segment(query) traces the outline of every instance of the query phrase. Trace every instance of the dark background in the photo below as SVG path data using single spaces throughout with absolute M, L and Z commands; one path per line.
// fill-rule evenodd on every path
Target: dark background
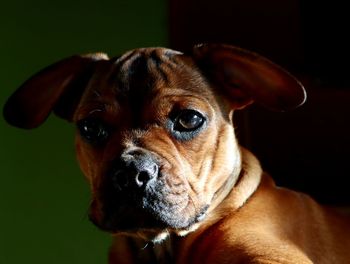
M 71 1 L 14 0 L 2 3 L 0 11 L 0 46 L 1 50 L 0 105 L 4 104 L 5 100 L 23 81 L 42 68 L 62 58 L 79 53 L 103 51 L 113 56 L 132 48 L 144 46 L 167 46 L 186 51 L 194 44 L 202 42 L 225 42 L 253 50 L 280 64 L 302 80 L 309 94 L 308 102 L 297 110 L 287 113 L 273 113 L 256 106 L 237 113 L 237 132 L 244 146 L 248 146 L 258 156 L 266 170 L 271 173 L 279 184 L 309 193 L 321 202 L 333 205 L 350 205 L 348 161 L 350 152 L 350 120 L 349 41 L 347 37 L 350 19 L 344 2 L 338 1 L 324 3 L 320 1 L 274 0 L 215 0 L 177 0 L 163 1 L 159 0 Z M 106 263 L 110 236 L 99 231 L 88 221 L 86 215 L 89 202 L 89 190 L 75 160 L 73 141 L 74 126 L 54 117 L 50 118 L 42 127 L 31 131 L 23 131 L 9 126 L 0 118 L 0 263 L 12 264 L 23 263 Z
M 274 177 L 278 184 L 309 193 L 319 201 L 331 205 L 350 205 L 350 173 L 348 168 L 350 155 L 350 41 L 347 36 L 349 32 L 350 18 L 345 2 L 340 1 L 282 0 L 238 0 L 232 1 L 216 0 L 214 6 L 211 0 L 196 1 L 192 0 L 171 0 L 170 41 L 172 47 L 187 50 L 196 42 L 222 42 L 237 45 L 257 52 L 282 65 L 302 81 L 308 93 L 308 100 L 304 106 L 292 112 L 286 113 L 273 113 L 256 106 L 250 108 L 237 114 L 238 129 L 236 130 L 243 144 L 253 151 L 260 159 L 264 168 Z

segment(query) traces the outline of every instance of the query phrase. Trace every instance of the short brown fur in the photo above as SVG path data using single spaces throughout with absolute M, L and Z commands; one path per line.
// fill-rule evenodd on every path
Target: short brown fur
M 90 210 L 90 220 L 100 228 L 113 234 L 114 241 L 110 251 L 109 263 L 207 263 L 254 264 L 293 263 L 344 264 L 350 262 L 350 219 L 320 206 L 308 196 L 287 189 L 276 187 L 270 176 L 263 172 L 259 163 L 249 151 L 241 147 L 235 137 L 232 116 L 235 111 L 243 108 L 254 102 L 273 110 L 286 111 L 302 105 L 307 97 L 301 83 L 283 69 L 257 54 L 227 45 L 209 44 L 196 46 L 191 53 L 187 54 L 162 48 L 147 48 L 134 50 L 112 60 L 102 53 L 74 56 L 61 61 L 40 72 L 22 85 L 10 98 L 4 108 L 5 119 L 11 124 L 23 128 L 34 128 L 43 123 L 52 110 L 62 118 L 77 124 L 76 149 L 79 164 L 91 187 L 92 200 Z

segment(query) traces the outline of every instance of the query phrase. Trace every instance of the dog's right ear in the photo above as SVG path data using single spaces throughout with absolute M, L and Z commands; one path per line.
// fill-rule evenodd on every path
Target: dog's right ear
M 51 111 L 63 118 L 70 121 L 82 94 L 95 68 L 97 63 L 108 60 L 108 56 L 103 53 L 95 53 L 86 55 L 69 57 L 50 66 L 44 69 L 25 82 L 8 100 L 4 107 L 3 114 L 5 119 L 8 123 L 17 127 L 29 129 L 37 127 L 45 121 Z
M 191 54 L 196 63 L 202 71 L 213 83 L 217 84 L 226 97 L 230 99 L 231 105 L 234 109 L 240 109 L 253 102 L 253 101 L 272 110 L 281 111 L 291 110 L 303 104 L 306 99 L 306 93 L 302 84 L 288 72 L 266 58 L 253 52 L 233 46 L 221 44 L 204 44 L 195 46 Z

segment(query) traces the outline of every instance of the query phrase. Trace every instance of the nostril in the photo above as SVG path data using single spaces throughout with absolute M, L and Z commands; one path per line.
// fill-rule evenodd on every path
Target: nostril
M 149 166 L 145 166 L 139 173 L 138 172 L 135 178 L 136 184 L 140 187 L 146 184 L 152 179 L 156 177 L 158 173 L 158 167 L 157 165 L 153 163 L 154 164 L 146 164 Z
M 141 172 L 137 175 L 135 181 L 136 179 L 136 184 L 140 187 L 147 183 L 150 180 L 150 176 L 148 172 L 147 171 L 143 171 Z

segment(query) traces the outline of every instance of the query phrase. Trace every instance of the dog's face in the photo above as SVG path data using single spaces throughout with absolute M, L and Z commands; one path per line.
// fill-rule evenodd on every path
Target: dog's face
M 222 187 L 228 176 L 233 173 L 237 176 L 239 171 L 239 154 L 235 145 L 235 139 L 231 123 L 230 108 L 228 104 L 219 100 L 191 60 L 176 52 L 164 49 L 139 49 L 96 68 L 96 73 L 90 81 L 74 115 L 74 120 L 77 124 L 78 132 L 76 141 L 78 157 L 80 164 L 92 187 L 93 198 L 91 210 L 91 218 L 98 226 L 111 231 L 131 231 L 143 229 L 166 228 L 185 229 L 202 219 L 211 203 L 215 193 Z
M 195 48 L 190 55 L 162 48 L 152 48 L 133 50 L 117 58 L 109 59 L 104 53 L 70 58 L 56 64 L 38 74 L 24 84 L 10 99 L 5 108 L 5 118 L 14 125 L 28 128 L 35 127 L 44 121 L 51 110 L 60 116 L 75 123 L 77 127 L 76 150 L 80 166 L 91 186 L 92 196 L 90 218 L 98 227 L 111 232 L 144 233 L 158 234 L 166 230 L 181 231 L 190 229 L 214 209 L 212 205 L 227 194 L 239 176 L 241 168 L 240 152 L 235 139 L 232 118 L 233 110 L 241 108 L 254 101 L 273 109 L 285 109 L 297 106 L 304 102 L 305 94 L 302 86 L 292 77 L 277 66 L 255 54 L 229 46 L 219 45 L 203 45 Z

